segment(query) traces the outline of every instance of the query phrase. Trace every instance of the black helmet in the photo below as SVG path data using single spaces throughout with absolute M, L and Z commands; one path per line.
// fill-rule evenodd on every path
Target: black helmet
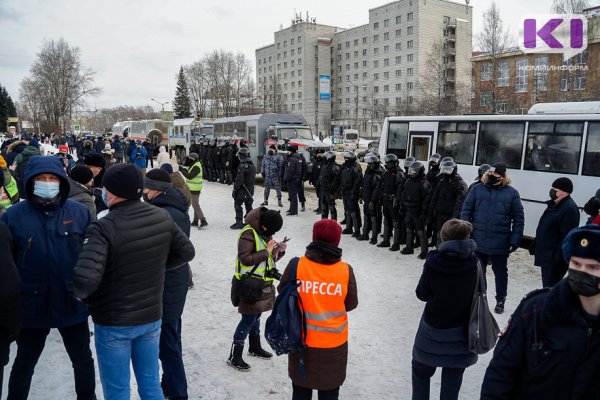
M 328 160 L 334 159 L 334 161 L 336 156 L 335 153 L 332 151 L 326 151 L 323 156 Z
M 343 157 L 348 161 L 352 161 L 356 160 L 356 155 L 354 152 L 350 151 L 344 151 L 343 153 Z
M 295 145 L 291 144 L 287 146 L 287 151 L 291 152 L 293 153 L 298 151 L 298 147 Z
M 194 160 L 194 161 L 199 159 L 199 155 L 197 153 L 193 152 L 191 153 L 190 153 L 188 157 L 193 160 Z
M 364 158 L 364 162 L 368 164 L 379 164 L 379 158 L 376 154 L 372 153 L 368 153 Z
M 384 157 L 384 161 L 386 168 L 386 169 L 391 170 L 397 167 L 398 165 L 398 158 L 395 154 L 392 153 L 388 154 Z
M 485 173 L 486 173 L 490 170 L 491 166 L 492 165 L 486 164 L 482 164 L 478 169 L 478 174 L 480 179 Z
M 318 148 L 314 151 L 316 155 L 323 154 L 325 153 L 325 149 L 323 148 Z
M 457 169 L 457 164 L 453 161 L 446 161 L 441 163 L 440 172 L 442 174 L 444 174 L 451 175 L 455 173 Z
M 416 161 L 414 157 L 407 157 L 404 159 L 403 166 L 406 170 L 407 169 L 412 165 L 412 163 Z
M 446 161 L 450 161 L 454 162 L 454 159 L 452 157 L 448 156 L 446 157 L 445 157 L 442 159 L 440 164 L 446 162 Z
M 241 148 L 237 153 L 237 155 L 240 160 L 242 159 L 249 158 L 250 156 L 250 152 L 248 148 Z
M 441 155 L 437 153 L 436 153 L 432 155 L 429 160 L 429 164 L 434 163 L 439 164 L 441 159 Z
M 412 177 L 416 177 L 424 174 L 425 170 L 425 168 L 422 162 L 418 161 L 414 161 L 410 166 L 408 170 L 408 175 Z

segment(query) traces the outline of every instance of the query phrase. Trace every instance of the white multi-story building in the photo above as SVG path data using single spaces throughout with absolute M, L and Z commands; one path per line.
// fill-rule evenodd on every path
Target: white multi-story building
M 275 44 L 256 50 L 257 83 L 265 111 L 283 111 L 301 114 L 317 129 L 326 133 L 333 126 L 358 128 L 362 136 L 378 135 L 385 116 L 414 112 L 424 95 L 422 83 L 432 79 L 431 60 L 434 46 L 442 50 L 435 53 L 444 69 L 443 84 L 445 94 L 451 102 L 458 86 L 467 91 L 471 81 L 470 59 L 472 51 L 472 6 L 447 0 L 399 0 L 369 10 L 369 23 L 350 29 L 345 29 L 308 22 L 299 18 L 293 21 L 291 27 L 275 32 Z M 319 75 L 331 76 L 331 99 L 319 99 Z

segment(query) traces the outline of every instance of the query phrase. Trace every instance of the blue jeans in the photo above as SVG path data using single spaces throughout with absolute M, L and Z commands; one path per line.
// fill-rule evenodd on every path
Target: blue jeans
M 130 400 L 130 362 L 132 363 L 138 386 L 138 392 L 142 400 L 163 400 L 164 396 L 160 385 L 159 366 L 159 344 L 161 320 L 147 324 L 128 327 L 114 327 L 95 324 L 95 342 L 101 382 L 106 400 Z
M 260 321 L 261 313 L 256 314 L 242 314 L 242 318 L 237 327 L 233 338 L 234 344 L 239 345 L 243 345 L 248 335 L 260 335 Z
M 485 276 L 488 259 L 491 259 L 491 263 L 495 278 L 496 296 L 496 300 L 503 300 L 507 297 L 508 274 L 507 264 L 508 254 L 501 254 L 489 255 L 478 252 L 476 253 L 480 260 L 484 276 Z
M 170 400 L 188 400 L 186 375 L 182 358 L 181 325 L 181 319 L 175 322 L 162 322 L 160 338 L 160 359 L 162 364 L 163 374 L 163 383 L 166 387 Z

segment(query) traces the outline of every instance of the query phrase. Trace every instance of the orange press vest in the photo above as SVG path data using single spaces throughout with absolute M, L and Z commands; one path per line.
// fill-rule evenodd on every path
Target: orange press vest
M 306 346 L 316 348 L 334 348 L 346 343 L 348 339 L 348 320 L 344 302 L 347 294 L 349 278 L 349 265 L 341 261 L 331 265 L 316 263 L 305 257 L 301 257 L 298 263 L 297 272 L 297 279 L 301 281 L 301 285 L 298 289 L 307 325 Z

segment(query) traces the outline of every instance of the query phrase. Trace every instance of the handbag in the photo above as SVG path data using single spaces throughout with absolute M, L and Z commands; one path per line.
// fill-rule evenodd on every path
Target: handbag
M 250 304 L 257 302 L 261 298 L 265 282 L 262 276 L 254 273 L 259 265 L 257 263 L 252 270 L 244 274 L 240 274 L 239 280 L 233 275 L 232 282 L 231 298 L 233 306 L 238 306 L 240 301 Z
M 499 327 L 494 317 L 491 313 L 489 309 L 486 292 L 487 288 L 479 259 L 477 265 L 477 277 L 473 299 L 471 307 L 468 329 L 468 345 L 471 352 L 477 354 L 484 354 L 490 351 L 495 345 L 498 339 L 498 335 L 500 331 Z

